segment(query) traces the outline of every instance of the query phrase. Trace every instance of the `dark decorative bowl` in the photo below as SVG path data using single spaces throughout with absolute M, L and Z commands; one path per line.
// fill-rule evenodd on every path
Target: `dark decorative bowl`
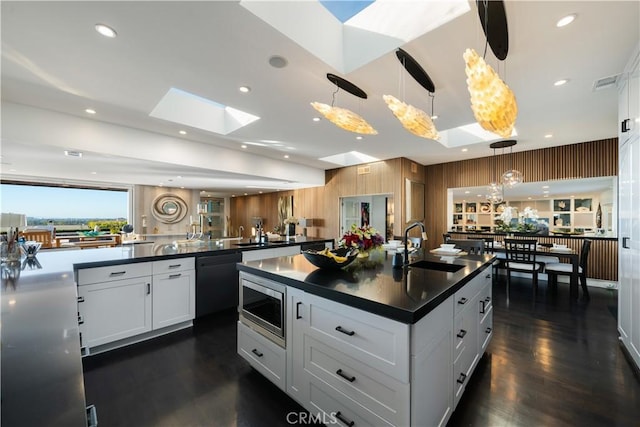
M 327 269 L 338 270 L 352 263 L 356 259 L 358 252 L 356 249 L 340 248 L 329 251 L 340 257 L 346 256 L 347 260 L 341 263 L 337 262 L 334 258 L 324 255 L 318 251 L 312 250 L 302 251 L 302 253 L 306 259 L 314 265 L 322 269 Z

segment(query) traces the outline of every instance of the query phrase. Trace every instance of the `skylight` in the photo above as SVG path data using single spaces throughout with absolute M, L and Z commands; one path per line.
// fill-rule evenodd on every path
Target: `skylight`
M 150 116 L 219 134 L 226 135 L 261 118 L 251 114 L 216 102 L 176 88 L 171 88 L 163 97 L 150 114 Z
M 321 0 L 268 2 L 260 0 L 241 0 L 239 4 L 335 69 L 346 74 L 382 56 L 469 11 L 470 7 L 468 0 L 433 0 L 411 1 L 383 0 L 367 1 L 325 1 Z
M 492 142 L 503 139 L 505 139 L 496 134 L 485 130 L 476 122 L 445 130 L 440 132 L 440 138 L 438 142 L 448 148 L 460 147 L 482 143 Z M 512 132 L 511 137 L 518 136 L 515 127 Z
M 343 166 L 349 166 L 364 163 L 379 161 L 380 159 L 355 151 L 350 151 L 352 152 L 343 153 L 325 157 L 319 159 L 319 160 L 328 162 Z

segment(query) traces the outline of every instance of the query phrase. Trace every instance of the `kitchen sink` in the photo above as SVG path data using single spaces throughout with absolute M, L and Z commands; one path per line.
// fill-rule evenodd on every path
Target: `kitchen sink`
M 410 266 L 408 267 L 425 269 L 432 270 L 443 271 L 453 273 L 458 271 L 464 267 L 463 265 L 459 265 L 433 262 L 422 260 L 408 265 Z

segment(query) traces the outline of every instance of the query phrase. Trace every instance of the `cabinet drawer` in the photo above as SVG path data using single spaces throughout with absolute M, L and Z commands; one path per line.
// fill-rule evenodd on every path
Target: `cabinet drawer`
M 311 295 L 307 293 L 308 309 L 309 334 L 314 338 L 374 368 L 379 370 L 404 383 L 409 382 L 409 325 Z
M 238 353 L 263 375 L 284 391 L 286 387 L 285 383 L 286 379 L 285 375 L 286 369 L 286 350 L 270 341 L 240 322 L 238 322 L 238 336 L 237 349 Z
M 318 414 L 327 425 L 348 426 L 392 426 L 392 424 L 377 416 L 367 409 L 359 405 L 343 394 L 321 382 L 313 380 L 310 384 L 310 400 L 308 410 L 314 415 Z
M 361 405 L 395 425 L 409 425 L 409 407 L 410 387 L 408 383 L 403 383 L 384 374 L 332 348 L 325 344 L 307 336 L 304 340 L 305 345 L 304 369 L 330 386 L 347 395 Z
M 454 299 L 455 309 L 454 315 L 459 314 L 464 308 L 469 306 L 474 297 L 478 294 L 485 285 L 492 282 L 492 273 L 491 268 L 486 268 L 455 293 Z
M 492 337 L 493 333 L 493 307 L 491 306 L 483 316 L 480 323 L 479 328 L 479 339 L 481 347 L 480 348 L 480 354 L 484 353 Z
M 155 261 L 152 262 L 153 274 L 158 274 L 169 273 L 179 271 L 191 270 L 195 269 L 195 257 L 184 257 L 186 258 L 181 258 L 165 260 Z
M 77 270 L 78 286 L 96 283 L 128 279 L 145 276 L 150 276 L 152 273 L 152 268 L 151 263 L 147 262 L 141 263 L 134 263 L 84 269 Z

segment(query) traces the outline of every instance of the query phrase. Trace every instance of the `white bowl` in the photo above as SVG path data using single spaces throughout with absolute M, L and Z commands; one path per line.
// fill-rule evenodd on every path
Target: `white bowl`
M 455 248 L 455 244 L 440 244 L 440 246 L 443 250 L 444 249 L 451 251 Z

